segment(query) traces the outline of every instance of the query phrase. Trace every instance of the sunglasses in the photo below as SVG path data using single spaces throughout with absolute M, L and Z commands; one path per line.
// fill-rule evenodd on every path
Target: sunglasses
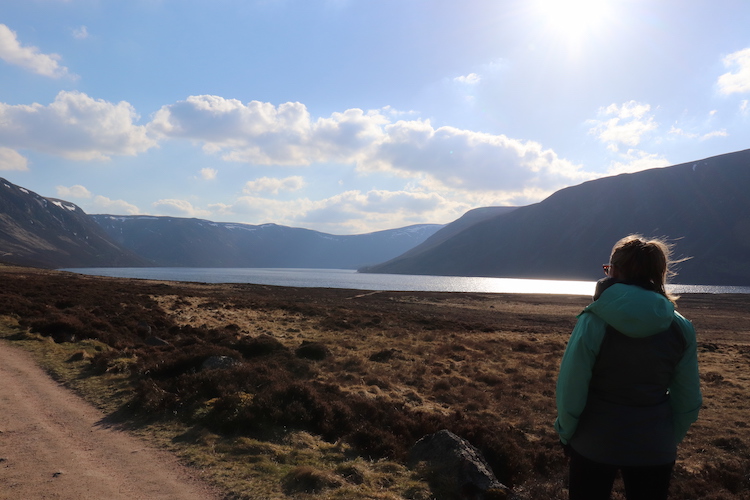
M 602 267 L 605 274 L 605 275 L 609 276 L 612 268 L 613 266 L 610 264 L 603 264 Z

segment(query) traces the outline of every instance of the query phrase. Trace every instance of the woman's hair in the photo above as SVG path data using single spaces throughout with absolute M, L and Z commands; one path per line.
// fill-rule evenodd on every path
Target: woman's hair
M 649 288 L 663 295 L 673 302 L 677 300 L 678 296 L 673 296 L 666 291 L 665 286 L 668 277 L 675 275 L 671 267 L 674 262 L 670 260 L 671 254 L 671 246 L 663 240 L 655 238 L 647 240 L 640 235 L 634 234 L 625 237 L 618 241 L 613 247 L 609 263 L 616 269 L 619 276 L 623 280 Z

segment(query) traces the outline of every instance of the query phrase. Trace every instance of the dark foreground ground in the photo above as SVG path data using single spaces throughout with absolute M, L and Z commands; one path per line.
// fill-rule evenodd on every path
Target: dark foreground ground
M 215 481 L 234 492 L 230 498 L 432 498 L 439 486 L 426 475 L 403 469 L 409 448 L 423 435 L 445 428 L 469 440 L 483 452 L 499 479 L 523 499 L 566 499 L 565 462 L 552 426 L 555 417 L 554 390 L 557 369 L 576 315 L 590 300 L 580 296 L 405 292 L 365 292 L 356 290 L 289 288 L 253 285 L 205 285 L 93 277 L 0 266 L 0 315 L 26 333 L 17 339 L 53 339 L 47 344 L 78 349 L 76 363 L 80 368 L 71 385 L 114 380 L 119 403 L 110 418 L 134 429 L 173 422 L 189 429 L 180 440 L 194 447 L 210 447 L 213 459 L 190 459 L 201 466 L 219 468 Z M 672 489 L 673 499 L 750 499 L 750 385 L 750 298 L 746 295 L 683 295 L 678 308 L 698 330 L 704 409 L 681 448 Z M 230 363 L 223 369 L 205 370 L 201 365 L 210 357 Z M 310 449 L 331 453 L 334 445 L 341 458 L 313 459 Z M 300 435 L 310 442 L 304 453 L 300 451 Z M 220 465 L 225 458 L 236 465 Z

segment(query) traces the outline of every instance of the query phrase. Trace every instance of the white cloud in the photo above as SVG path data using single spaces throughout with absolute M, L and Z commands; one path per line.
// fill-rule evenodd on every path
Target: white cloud
M 153 203 L 153 206 L 158 213 L 162 215 L 168 215 L 182 217 L 207 217 L 211 215 L 211 211 L 200 209 L 195 207 L 189 202 L 185 200 L 173 199 L 162 199 Z
M 16 151 L 9 148 L 0 146 L 0 171 L 8 171 L 12 170 L 23 171 L 28 170 L 28 160 Z
M 615 175 L 625 173 L 631 173 L 654 168 L 666 167 L 670 165 L 669 161 L 662 155 L 649 153 L 640 150 L 630 149 L 620 157 L 623 161 L 612 162 L 608 170 L 607 175 Z
M 78 28 L 76 28 L 72 30 L 72 34 L 75 39 L 81 40 L 89 38 L 89 33 L 87 28 L 84 24 Z
M 82 199 L 87 199 L 92 197 L 91 193 L 88 189 L 81 185 L 75 185 L 70 187 L 62 186 L 57 186 L 56 188 L 57 196 L 63 199 L 73 198 Z
M 745 116 L 748 114 L 749 105 L 749 101 L 747 100 L 742 100 L 740 104 L 740 113 Z
M 37 47 L 29 46 L 22 46 L 17 37 L 17 34 L 4 24 L 0 24 L 0 58 L 9 64 L 15 65 L 31 71 L 40 75 L 53 78 L 58 78 L 66 76 L 71 76 L 67 68 L 59 64 L 60 56 L 57 54 L 47 54 L 41 53 Z
M 720 129 L 722 130 L 718 130 L 706 133 L 700 136 L 700 141 L 711 139 L 717 137 L 728 137 L 728 132 L 724 129 Z
M 656 129 L 658 125 L 650 113 L 650 105 L 631 101 L 621 105 L 613 104 L 598 111 L 601 118 L 589 122 L 594 125 L 589 131 L 607 145 L 610 150 L 615 152 L 619 150 L 619 145 L 634 146 L 639 145 L 644 135 Z
M 669 135 L 684 137 L 688 139 L 696 139 L 702 141 L 711 139 L 717 137 L 727 137 L 728 133 L 725 129 L 717 130 L 701 134 L 693 132 L 688 132 L 684 130 L 673 125 L 669 131 Z
M 267 192 L 275 195 L 282 191 L 296 191 L 302 189 L 305 185 L 304 179 L 299 176 L 291 176 L 282 179 L 265 177 L 259 178 L 255 180 L 247 182 L 243 191 L 248 194 Z
M 411 116 L 415 116 L 419 114 L 416 110 L 409 110 L 405 111 L 401 110 L 397 110 L 389 105 L 383 107 L 380 111 L 385 115 L 394 117 Z
M 115 104 L 102 100 L 96 100 L 83 93 L 62 91 L 48 107 L 39 104 L 25 105 L 10 105 L 0 102 L 0 145 L 17 149 L 30 149 L 75 160 L 97 160 L 108 159 L 112 155 L 135 155 L 155 146 L 156 142 L 147 135 L 146 127 L 134 124 L 139 118 L 132 106 L 125 101 Z
M 354 234 L 394 228 L 429 221 L 445 223 L 455 220 L 474 205 L 435 193 L 429 193 L 417 191 L 394 191 L 374 190 L 367 192 L 353 190 L 320 200 L 310 200 L 306 198 L 284 201 L 255 196 L 242 196 L 230 205 L 223 204 L 210 206 L 216 213 L 226 215 L 238 215 L 253 220 L 254 224 L 268 222 L 273 222 L 294 227 L 305 227 L 334 234 Z
M 215 96 L 193 96 L 184 101 L 162 107 L 148 126 L 150 130 L 164 138 L 181 138 L 202 142 L 205 152 L 222 154 L 222 159 L 260 165 L 307 165 L 324 162 L 354 164 L 360 172 L 384 171 L 402 177 L 424 175 L 447 188 L 471 191 L 511 191 L 558 188 L 588 178 L 578 167 L 560 158 L 551 150 L 544 150 L 538 143 L 515 140 L 502 135 L 494 135 L 447 127 L 433 128 L 428 121 L 413 120 L 392 122 L 383 112 L 351 109 L 314 121 L 302 103 L 286 103 L 279 106 L 253 101 L 248 104 Z
M 688 138 L 693 139 L 698 137 L 698 134 L 694 133 L 690 133 L 680 128 L 678 128 L 673 125 L 670 130 L 669 134 L 680 136 Z
M 481 82 L 481 77 L 476 73 L 469 73 L 471 74 L 461 76 L 454 78 L 455 82 L 466 85 L 475 85 Z
M 265 165 L 308 165 L 315 162 L 330 161 L 349 163 L 355 160 L 362 150 L 376 141 L 382 134 L 381 125 L 388 121 L 379 111 L 366 113 L 355 108 L 313 122 L 305 106 L 300 103 L 284 103 L 277 107 L 272 104 L 253 101 L 246 104 L 234 99 L 227 99 L 217 96 L 191 96 L 185 101 L 162 107 L 156 114 L 149 127 L 155 133 L 165 137 L 190 139 L 203 142 L 205 152 L 220 153 L 225 160 Z
M 493 191 L 514 192 L 521 189 L 537 187 L 544 189 L 558 188 L 588 177 L 577 166 L 560 158 L 551 150 L 544 150 L 540 144 L 530 141 L 520 141 L 503 136 L 476 132 L 449 127 L 433 128 L 429 121 L 400 121 L 385 127 L 386 137 L 357 165 L 361 171 L 388 171 L 406 177 L 422 174 L 448 189 L 458 189 L 466 191 Z
M 720 93 L 727 95 L 737 93 L 745 93 L 750 92 L 750 47 L 745 49 L 735 52 L 724 57 L 723 62 L 725 66 L 730 69 L 730 72 L 724 74 L 719 77 L 717 82 Z
M 216 169 L 212 168 L 202 168 L 200 171 L 200 177 L 205 180 L 212 180 L 216 179 L 218 172 Z
M 112 200 L 104 196 L 96 195 L 87 213 L 105 213 L 117 215 L 138 215 L 143 213 L 137 207 L 123 200 Z

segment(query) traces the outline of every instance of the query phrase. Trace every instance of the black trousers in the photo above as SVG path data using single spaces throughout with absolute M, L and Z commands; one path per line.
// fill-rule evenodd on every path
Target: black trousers
M 621 473 L 627 500 L 666 500 L 668 496 L 668 490 L 674 463 L 656 466 L 620 466 L 598 463 L 585 458 L 573 450 L 570 451 L 569 500 L 609 500 L 612 488 L 618 469 Z

